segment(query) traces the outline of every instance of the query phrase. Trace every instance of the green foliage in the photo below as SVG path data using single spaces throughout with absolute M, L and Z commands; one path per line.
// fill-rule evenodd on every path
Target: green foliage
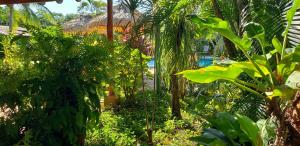
M 69 144 L 76 145 L 85 134 L 86 124 L 88 120 L 97 120 L 100 108 L 100 100 L 97 91 L 100 83 L 106 79 L 106 68 L 107 52 L 102 40 L 93 36 L 89 37 L 65 36 L 59 28 L 55 27 L 49 27 L 46 29 L 30 28 L 31 37 L 27 38 L 7 36 L 2 42 L 5 56 L 1 61 L 0 71 L 1 75 L 0 92 L 0 106 L 13 110 L 13 114 L 1 120 L 5 126 L 2 127 L 1 131 L 5 132 L 1 138 L 1 145 L 11 145 L 18 142 L 24 136 L 18 131 L 20 127 L 24 127 L 24 132 L 29 130 L 32 136 L 30 145 L 60 145 Z M 87 41 L 98 42 L 93 44 Z
M 85 0 L 81 2 L 80 3 L 80 4 L 77 9 L 79 11 L 77 12 L 83 13 L 87 12 L 88 13 L 97 14 L 95 15 L 103 14 L 105 10 L 106 4 L 106 3 L 100 0 Z
M 245 116 L 239 115 L 232 115 L 228 113 L 216 113 L 215 115 L 208 119 L 209 123 L 211 124 L 211 128 L 204 129 L 202 135 L 196 137 L 192 137 L 191 140 L 198 142 L 201 144 L 208 145 L 220 145 L 224 146 L 229 145 L 247 145 L 250 143 L 255 146 L 263 146 L 261 145 L 267 146 L 270 139 L 273 135 L 267 135 L 270 131 L 274 131 L 274 129 L 270 129 L 271 126 L 267 122 L 263 123 L 260 121 L 257 123 L 253 122 L 252 120 Z M 268 131 L 266 128 L 268 125 Z
M 232 31 L 227 22 L 217 18 L 199 18 L 196 16 L 192 16 L 191 19 L 195 24 L 213 31 L 217 32 L 231 41 L 240 49 L 248 60 L 248 62 L 235 62 L 228 66 L 213 66 L 198 70 L 186 71 L 179 73 L 188 79 L 200 83 L 211 83 L 215 81 L 224 80 L 228 81 L 242 89 L 263 98 L 277 102 L 277 98 L 281 101 L 276 104 L 284 105 L 282 109 L 293 108 L 291 104 L 298 88 L 299 80 L 297 79 L 299 76 L 299 50 L 297 47 L 292 49 L 286 49 L 288 32 L 295 13 L 299 6 L 299 2 L 294 0 L 294 4 L 291 9 L 287 11 L 287 16 L 288 24 L 284 33 L 283 34 L 284 40 L 282 45 L 275 37 L 272 42 L 266 40 L 265 29 L 261 25 L 251 22 L 244 25 L 245 31 L 242 38 L 238 36 Z M 258 127 L 248 117 L 237 115 L 236 118 L 240 125 L 240 128 L 253 145 L 259 146 L 268 143 L 263 141 L 267 138 L 258 135 Z M 233 143 L 232 138 L 227 132 L 216 126 L 222 133 L 211 129 L 207 130 L 203 137 L 198 137 L 198 140 L 206 144 L 221 140 L 226 145 L 236 145 L 244 143 L 244 139 L 237 141 L 237 144 Z M 252 43 L 255 41 L 259 42 L 262 55 L 249 54 L 250 50 L 255 47 Z M 287 118 L 278 106 L 279 110 L 270 111 L 275 114 L 279 123 L 283 124 L 281 118 Z M 251 78 L 251 82 L 241 77 L 242 73 L 246 73 L 248 78 Z M 267 52 L 266 48 L 272 48 L 270 52 Z M 215 126 L 216 123 L 209 122 Z M 292 82 L 291 78 L 296 80 Z M 281 137 L 278 133 L 277 137 Z M 269 45 L 272 43 L 274 46 Z M 217 74 L 216 71 L 220 71 Z
M 111 79 L 110 83 L 114 85 L 114 89 L 120 96 L 132 101 L 135 96 L 140 88 L 142 87 L 142 69 L 149 79 L 151 77 L 148 68 L 147 64 L 150 60 L 150 57 L 143 54 L 142 55 L 142 62 L 141 64 L 140 57 L 140 51 L 137 49 L 130 48 L 126 46 L 124 45 L 126 44 L 117 44 L 115 48 L 112 56 L 110 59 L 110 66 L 109 66 L 112 71 L 110 75 Z M 142 64 L 142 68 L 141 70 L 141 66 Z
M 127 121 L 121 115 L 117 115 L 114 113 L 110 111 L 106 111 L 101 114 L 100 120 L 101 126 L 94 127 L 91 131 L 88 131 L 87 140 L 87 145 L 120 145 L 118 146 L 125 145 L 133 145 L 136 141 L 135 137 L 134 132 L 132 129 L 128 128 Z
M 8 10 L 7 7 L 0 7 L 0 24 L 3 25 L 7 24 L 8 22 L 8 18 L 7 14 Z
M 218 79 L 215 75 L 211 75 L 211 72 L 210 67 L 204 69 L 200 69 L 200 71 L 187 71 L 180 73 L 189 79 L 193 80 L 200 83 L 207 83 L 204 81 L 209 80 L 210 82 L 222 79 L 232 81 L 243 89 L 253 93 L 257 95 L 262 96 L 260 94 L 250 88 L 253 88 L 258 91 L 267 92 L 266 87 L 260 86 L 264 84 L 263 82 L 258 82 L 258 86 L 253 84 L 237 80 L 240 72 L 244 71 L 250 78 L 254 79 L 258 77 L 262 77 L 268 84 L 274 90 L 275 85 L 282 86 L 277 83 L 281 81 L 276 81 L 275 76 L 272 72 L 273 68 L 271 68 L 270 63 L 265 52 L 265 48 L 267 44 L 264 39 L 264 32 L 262 27 L 257 24 L 252 23 L 247 25 L 246 33 L 243 38 L 237 37 L 230 29 L 225 21 L 218 19 L 214 18 L 202 19 L 193 17 L 192 20 L 196 23 L 207 28 L 212 29 L 220 33 L 236 44 L 238 48 L 242 50 L 244 54 L 248 59 L 250 61 L 245 64 L 242 62 L 234 63 L 228 67 L 218 67 L 226 71 Z M 295 52 L 285 56 L 278 64 L 277 68 L 281 68 L 283 66 L 289 67 L 290 72 L 284 72 L 287 73 L 291 73 L 295 70 L 294 66 L 290 66 L 290 63 L 297 64 L 297 49 Z M 259 56 L 255 55 L 251 56 L 246 52 L 251 48 L 251 40 L 246 36 L 250 33 L 250 37 L 255 38 L 260 42 L 263 52 L 264 56 Z M 205 80 L 199 76 L 201 73 L 208 76 Z M 280 69 L 278 72 L 280 76 L 289 76 L 289 74 L 281 74 Z M 232 77 L 234 78 L 229 78 L 226 74 L 230 75 L 233 74 Z M 290 62 L 285 61 L 286 56 Z M 233 73 L 238 73 L 235 77 Z M 275 43 L 277 47 L 278 49 L 278 43 Z M 283 55 L 285 53 L 280 53 Z

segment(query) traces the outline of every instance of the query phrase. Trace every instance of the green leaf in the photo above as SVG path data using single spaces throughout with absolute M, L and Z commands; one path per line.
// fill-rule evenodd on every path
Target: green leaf
M 294 49 L 294 52 L 292 52 L 289 54 L 285 56 L 284 57 L 280 63 L 285 63 L 296 62 L 300 62 L 300 48 L 298 47 Z
M 286 85 L 293 89 L 295 89 L 299 90 L 300 88 L 300 71 L 294 71 L 288 78 L 286 82 Z
M 253 38 L 257 38 L 262 35 L 264 35 L 265 32 L 263 26 L 257 23 L 251 22 L 249 23 L 247 23 L 244 27 L 244 28 L 247 33 L 248 37 Z
M 243 39 L 242 39 L 236 35 L 235 34 L 230 28 L 230 26 L 228 22 L 218 18 L 210 18 L 212 17 L 206 18 L 200 18 L 194 15 L 192 15 L 190 19 L 191 19 L 191 21 L 203 27 L 208 28 L 217 32 L 227 38 L 235 44 L 241 49 L 245 51 L 246 50 L 250 50 L 252 43 L 252 41 L 245 36 Z
M 276 127 L 275 123 L 268 119 L 267 120 L 265 119 L 260 119 L 260 120 L 256 122 L 256 123 L 260 130 L 260 134 L 263 141 L 263 146 L 268 146 L 270 141 L 275 138 L 275 131 Z
M 238 68 L 243 70 L 243 72 L 247 73 L 249 76 L 254 77 L 262 77 L 260 73 L 256 68 L 251 62 L 237 62 L 239 63 L 235 63 L 230 66 L 230 67 L 234 68 Z M 267 68 L 263 65 L 258 65 L 260 69 L 261 69 L 264 74 L 265 75 L 271 74 L 270 73 Z
M 280 41 L 275 37 L 272 39 L 272 43 L 274 47 L 277 51 L 279 53 L 282 55 L 282 45 Z
M 248 37 L 252 38 L 256 38 L 261 44 L 264 47 L 268 46 L 268 44 L 265 39 L 265 31 L 262 25 L 258 24 L 259 23 L 249 22 L 251 23 L 247 23 L 244 28 L 245 28 L 245 31 Z
M 295 91 L 291 88 L 287 86 L 277 86 L 279 87 L 275 87 L 275 89 L 271 92 L 266 92 L 266 94 L 268 97 L 268 98 L 272 99 L 274 97 L 279 97 L 284 99 L 288 98 L 289 99 L 294 95 Z
M 293 20 L 295 14 L 297 10 L 300 6 L 300 0 L 294 0 L 292 7 L 288 11 L 286 15 L 287 23 L 287 27 L 284 33 L 284 35 L 287 35 L 288 31 L 288 30 L 290 27 Z
M 248 136 L 254 146 L 262 146 L 262 140 L 260 136 L 260 132 L 258 126 L 249 118 L 245 116 L 237 114 L 236 116 L 238 121 L 240 125 L 241 130 Z
M 223 132 L 228 138 L 232 139 L 236 139 L 239 135 L 240 131 L 239 124 L 235 118 L 234 117 L 234 116 L 229 113 L 224 112 L 220 112 L 218 113 L 210 119 L 208 121 L 215 127 L 219 130 Z
M 199 143 L 200 144 L 207 145 L 211 145 L 211 144 L 216 142 L 214 141 L 219 141 L 218 143 L 222 144 L 219 146 L 227 146 L 232 145 L 232 142 L 220 131 L 216 129 L 210 128 L 205 128 L 203 131 L 202 135 L 200 136 L 190 138 L 191 141 L 194 141 Z
M 224 80 L 233 81 L 244 71 L 239 68 L 230 67 L 214 66 L 209 66 L 209 67 L 198 69 L 200 70 L 187 70 L 179 73 L 177 74 L 181 75 L 191 81 L 199 83 L 209 83 L 213 82 L 217 80 Z
M 192 15 L 190 19 L 191 19 L 191 21 L 200 26 L 210 29 L 219 33 L 223 36 L 225 37 L 235 44 L 243 53 L 247 58 L 255 67 L 263 77 L 269 79 L 267 80 L 270 85 L 272 84 L 271 80 L 265 76 L 263 72 L 257 64 L 251 57 L 248 53 L 247 51 L 251 49 L 252 43 L 251 39 L 250 38 L 249 40 L 247 35 L 244 35 L 242 39 L 238 36 L 231 30 L 229 25 L 228 22 L 221 20 L 223 19 L 215 18 L 205 18 L 205 19 L 197 17 L 198 16 Z M 264 44 L 263 42 L 260 43 Z M 262 38 L 259 39 L 262 40 Z

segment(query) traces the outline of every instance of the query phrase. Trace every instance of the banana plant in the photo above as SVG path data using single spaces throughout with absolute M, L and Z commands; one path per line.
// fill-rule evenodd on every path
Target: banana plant
M 194 15 L 190 16 L 190 20 L 197 26 L 217 32 L 228 39 L 235 44 L 236 48 L 242 51 L 247 59 L 246 61 L 235 62 L 227 66 L 215 65 L 195 70 L 186 70 L 177 74 L 182 75 L 189 80 L 199 83 L 211 83 L 220 80 L 226 81 L 231 83 L 262 98 L 267 98 L 272 115 L 276 117 L 278 121 L 275 145 L 283 145 L 287 142 L 287 139 L 292 139 L 291 143 L 296 141 L 295 137 L 288 134 L 292 129 L 297 131 L 300 135 L 300 127 L 295 126 L 295 121 L 287 119 L 292 118 L 298 118 L 300 121 L 299 117 L 291 117 L 294 110 L 298 108 L 296 106 L 299 102 L 300 98 L 300 94 L 295 94 L 300 88 L 300 70 L 299 66 L 300 58 L 300 51 L 299 47 L 291 48 L 287 48 L 287 41 L 289 29 L 290 28 L 295 14 L 300 5 L 300 0 L 295 0 L 292 7 L 286 14 L 287 24 L 285 31 L 283 33 L 283 44 L 274 36 L 272 42 L 266 42 L 265 29 L 259 24 L 252 22 L 246 24 L 243 37 L 238 37 L 230 28 L 229 23 L 221 19 L 209 17 L 207 18 L 200 18 Z M 254 48 L 253 42 L 258 41 L 262 50 L 262 55 L 252 54 L 247 53 Z M 241 74 L 247 74 L 255 83 L 244 81 L 239 78 Z M 291 125 L 291 127 L 285 126 L 287 125 Z
M 197 142 L 200 144 L 212 146 L 234 146 L 249 145 L 250 143 L 254 146 L 268 145 L 268 141 L 275 135 L 273 130 L 275 125 L 273 123 L 270 119 L 266 120 L 260 120 L 256 122 L 253 121 L 249 118 L 245 116 L 237 114 L 234 115 L 226 112 L 217 113 L 207 120 L 212 127 L 203 129 L 202 135 L 190 138 L 190 140 Z

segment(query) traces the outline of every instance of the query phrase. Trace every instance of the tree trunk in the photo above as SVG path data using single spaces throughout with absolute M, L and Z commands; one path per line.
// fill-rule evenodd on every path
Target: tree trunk
M 225 46 L 228 54 L 229 56 L 229 58 L 236 58 L 238 55 L 238 53 L 236 49 L 234 44 L 229 40 L 227 38 L 223 37 Z M 220 9 L 218 5 L 217 0 L 212 0 L 213 7 L 215 12 L 215 15 L 219 18 L 224 20 L 224 18 Z
M 276 130 L 276 137 L 273 146 L 299 146 L 300 144 L 300 91 L 298 91 L 295 96 L 294 99 L 292 106 L 287 108 L 282 111 L 280 108 L 278 101 L 274 98 L 270 103 L 270 110 L 271 108 L 273 114 L 277 119 L 278 123 L 278 127 Z
M 172 106 L 171 105 L 172 112 L 172 116 L 178 119 L 181 119 L 180 104 L 179 90 L 178 77 L 176 74 L 178 72 L 174 71 L 173 72 L 171 76 L 171 80 L 170 82 L 171 86 L 172 100 L 171 98 Z
M 107 0 L 107 37 L 110 42 L 113 43 L 113 1 L 111 0 Z M 109 95 L 108 96 L 104 98 L 104 105 L 107 106 L 113 106 L 113 107 L 117 105 L 118 103 L 117 97 L 114 92 L 112 86 L 110 85 L 108 89 L 109 93 Z
M 113 40 L 113 1 L 111 0 L 107 0 L 107 36 L 108 40 L 112 42 Z
M 155 75 L 154 80 L 154 87 L 157 94 L 158 95 L 160 95 L 161 89 L 160 84 L 161 86 L 161 79 L 160 62 L 160 56 L 161 58 L 160 53 L 161 55 L 160 50 L 160 44 L 161 46 L 160 37 L 160 26 L 159 24 L 155 24 L 154 29 L 155 46 L 155 64 L 154 71 Z
M 9 33 L 12 33 L 13 25 L 13 8 L 14 10 L 13 4 L 9 4 L 11 5 L 8 5 L 9 9 Z

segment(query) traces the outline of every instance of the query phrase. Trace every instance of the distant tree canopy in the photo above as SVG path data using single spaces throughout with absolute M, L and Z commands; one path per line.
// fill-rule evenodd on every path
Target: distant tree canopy
M 8 23 L 8 17 L 7 13 L 8 11 L 7 7 L 0 7 L 0 24 L 3 25 Z

